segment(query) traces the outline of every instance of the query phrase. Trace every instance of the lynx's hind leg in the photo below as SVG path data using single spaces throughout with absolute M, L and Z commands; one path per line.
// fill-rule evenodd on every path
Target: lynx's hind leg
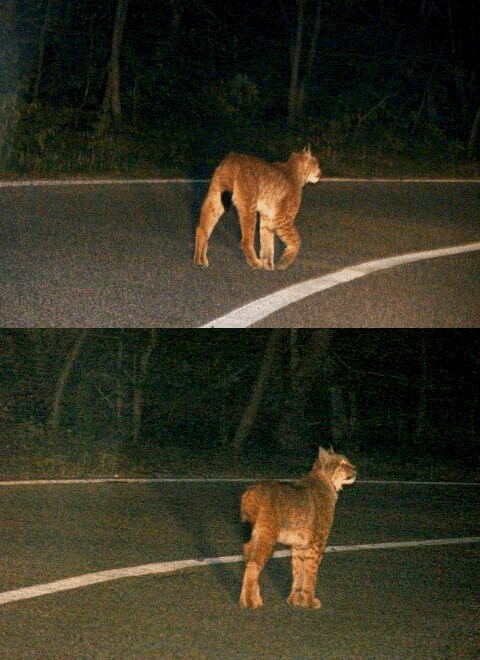
M 221 196 L 223 191 L 218 184 L 213 180 L 201 209 L 200 220 L 196 230 L 196 237 L 194 259 L 195 266 L 205 267 L 209 266 L 207 255 L 208 241 L 213 230 L 224 210 Z
M 261 524 L 255 526 L 253 531 L 251 540 L 244 545 L 245 570 L 240 598 L 240 606 L 243 608 L 257 609 L 263 605 L 263 601 L 260 593 L 259 580 L 260 574 L 271 555 L 275 545 L 277 536 L 276 531 L 269 525 L 264 526 Z
M 260 259 L 262 263 L 262 267 L 267 270 L 274 271 L 274 245 L 275 233 L 273 221 L 267 216 L 261 213 L 260 214 Z
M 293 224 L 282 225 L 284 226 L 277 226 L 277 232 L 279 237 L 286 246 L 278 265 L 278 269 L 282 270 L 289 267 L 296 257 L 301 246 L 301 239 L 299 234 Z
M 317 609 L 321 607 L 320 600 L 315 597 L 315 589 L 319 564 L 321 557 L 321 548 L 317 545 L 313 545 L 306 548 L 292 547 L 292 566 L 293 580 L 291 592 L 287 602 L 294 606 Z

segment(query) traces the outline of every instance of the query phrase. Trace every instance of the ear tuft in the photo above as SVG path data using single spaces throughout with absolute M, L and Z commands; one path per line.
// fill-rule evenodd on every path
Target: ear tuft
M 322 447 L 319 447 L 318 457 L 321 462 L 323 458 L 324 459 L 328 458 L 328 454 L 329 452 Z

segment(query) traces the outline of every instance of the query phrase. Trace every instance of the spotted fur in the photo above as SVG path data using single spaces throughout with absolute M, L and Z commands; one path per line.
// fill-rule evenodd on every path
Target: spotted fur
M 274 270 L 274 236 L 277 235 L 286 246 L 278 265 L 279 270 L 287 268 L 297 256 L 301 243 L 299 234 L 294 224 L 300 205 L 303 186 L 308 182 L 317 183 L 322 173 L 317 160 L 308 147 L 300 152 L 293 152 L 287 162 L 269 163 L 257 157 L 233 153 L 229 154 L 216 169 L 208 192 L 201 209 L 200 220 L 197 228 L 194 261 L 197 266 L 208 267 L 207 251 L 209 237 L 223 212 L 222 193 L 227 191 L 232 193 L 232 200 L 238 210 L 241 232 L 241 246 L 248 265 L 255 269 Z M 260 254 L 258 258 L 253 247 L 257 213 L 260 217 Z
M 356 468 L 342 455 L 320 448 L 317 458 L 309 474 L 292 484 L 275 481 L 260 481 L 244 491 L 241 502 L 241 517 L 252 524 L 251 540 L 244 545 L 245 568 L 240 600 L 241 607 L 255 609 L 263 606 L 258 577 L 272 553 L 276 542 L 292 546 L 292 565 L 293 581 L 288 603 L 294 606 L 320 609 L 320 600 L 314 596 L 318 569 L 324 553 L 333 519 L 337 494 L 345 484 L 352 484 L 356 478 Z

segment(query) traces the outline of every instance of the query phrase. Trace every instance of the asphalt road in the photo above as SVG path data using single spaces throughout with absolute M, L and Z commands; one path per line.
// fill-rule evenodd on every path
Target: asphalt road
M 239 658 L 359 658 L 475 659 L 480 649 L 479 564 L 480 544 L 398 548 L 326 554 L 320 570 L 318 589 L 323 608 L 318 611 L 295 610 L 286 604 L 291 576 L 288 559 L 271 560 L 262 578 L 265 607 L 257 612 L 241 611 L 237 605 L 243 565 L 235 563 L 183 571 L 168 575 L 124 579 L 0 606 L 0 649 L 4 660 L 83 658 L 102 659 Z M 9 487 L 1 488 L 2 552 L 0 556 L 0 592 L 89 572 L 166 560 L 239 554 L 246 531 L 238 521 L 238 500 L 244 484 L 202 483 L 198 484 L 121 484 Z M 357 484 L 341 492 L 329 545 L 479 536 L 479 509 L 478 486 L 379 484 Z
M 0 324 L 9 327 L 199 327 L 242 305 L 290 285 L 374 259 L 480 241 L 480 182 L 445 183 L 353 182 L 324 181 L 306 188 L 297 224 L 303 239 L 302 251 L 289 271 L 259 272 L 248 269 L 239 248 L 239 226 L 232 208 L 220 222 L 212 236 L 209 253 L 211 266 L 208 270 L 195 269 L 192 263 L 194 232 L 201 202 L 206 190 L 206 183 L 134 183 L 0 187 Z M 258 324 L 264 326 L 467 327 L 480 325 L 480 252 L 475 252 L 395 267 L 317 294 L 277 312 Z

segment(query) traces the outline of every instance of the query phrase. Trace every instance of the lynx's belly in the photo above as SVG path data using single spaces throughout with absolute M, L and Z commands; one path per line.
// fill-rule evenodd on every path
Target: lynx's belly
M 312 540 L 312 536 L 310 530 L 296 530 L 284 529 L 280 531 L 278 538 L 278 542 L 287 545 L 299 547 L 306 547 L 310 545 Z
M 275 216 L 276 207 L 275 200 L 266 198 L 259 198 L 256 207 L 258 212 L 266 218 L 273 220 Z

